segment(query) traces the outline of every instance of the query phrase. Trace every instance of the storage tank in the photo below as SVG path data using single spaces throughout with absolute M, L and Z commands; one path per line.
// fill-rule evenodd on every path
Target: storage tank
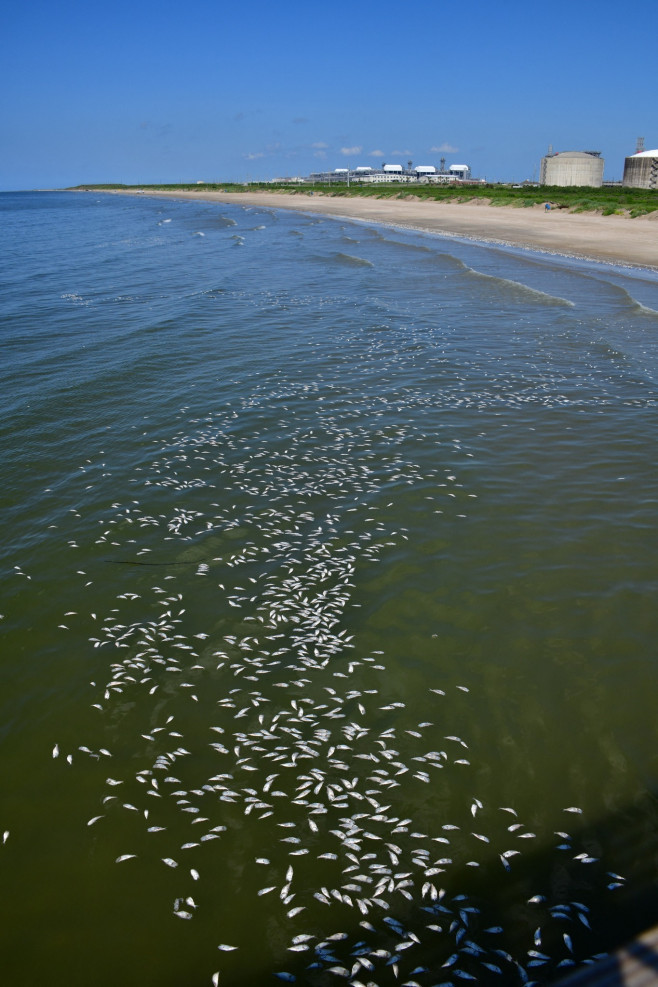
M 603 179 L 604 162 L 599 151 L 569 151 L 563 152 L 550 153 L 541 159 L 540 184 L 551 186 L 580 186 L 601 187 Z
M 658 189 L 658 149 L 639 152 L 625 158 L 623 181 L 623 186 L 628 187 L 650 189 Z

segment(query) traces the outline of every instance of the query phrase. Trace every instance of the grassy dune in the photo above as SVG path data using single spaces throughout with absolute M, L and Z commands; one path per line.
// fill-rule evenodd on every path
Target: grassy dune
M 262 191 L 307 194 L 311 192 L 336 197 L 342 196 L 428 200 L 457 203 L 480 199 L 493 206 L 506 206 L 526 208 L 550 202 L 552 207 L 573 212 L 588 212 L 606 215 L 625 215 L 634 218 L 658 210 L 658 192 L 654 190 L 635 189 L 619 187 L 517 187 L 500 184 L 489 184 L 466 186 L 408 185 L 394 183 L 359 185 L 319 184 L 315 185 L 282 183 L 253 183 L 247 184 L 225 183 L 143 185 L 99 184 L 77 186 L 76 190 L 166 191 L 174 193 L 178 191 L 218 191 L 227 192 Z

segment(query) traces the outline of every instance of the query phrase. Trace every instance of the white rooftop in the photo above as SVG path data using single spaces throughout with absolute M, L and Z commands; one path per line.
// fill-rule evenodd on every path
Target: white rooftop
M 658 148 L 653 150 L 647 150 L 633 154 L 632 157 L 658 157 Z
M 600 157 L 601 152 L 593 151 L 559 151 L 552 154 L 548 154 L 547 157 L 554 157 L 559 156 L 571 158 L 583 158 Z

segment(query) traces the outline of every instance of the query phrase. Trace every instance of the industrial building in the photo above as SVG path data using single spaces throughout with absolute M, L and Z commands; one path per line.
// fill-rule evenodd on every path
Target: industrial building
M 625 158 L 624 172 L 622 185 L 626 187 L 648 189 L 658 189 L 658 149 L 644 151 L 643 138 L 639 138 L 636 153 Z
M 557 186 L 580 186 L 601 187 L 603 180 L 604 160 L 599 151 L 579 151 L 553 152 L 549 148 L 549 153 L 541 160 L 540 185 Z
M 446 169 L 444 157 L 442 158 L 440 168 L 430 165 L 413 166 L 410 161 L 406 169 L 401 164 L 383 164 L 381 168 L 374 168 L 370 166 L 359 166 L 353 169 L 345 168 L 337 168 L 329 172 L 312 173 L 307 181 L 322 183 L 345 182 L 372 183 L 388 183 L 392 182 L 409 183 L 432 183 L 443 184 L 455 182 L 467 182 L 472 180 L 470 167 L 465 164 L 455 164 Z

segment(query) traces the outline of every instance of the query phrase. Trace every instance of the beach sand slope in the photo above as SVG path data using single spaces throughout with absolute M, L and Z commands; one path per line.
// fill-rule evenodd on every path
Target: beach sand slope
M 147 194 L 256 207 L 279 208 L 411 229 L 432 233 L 453 235 L 627 266 L 636 266 L 658 270 L 658 212 L 634 219 L 624 216 L 575 213 L 554 209 L 548 212 L 541 206 L 525 208 L 492 206 L 480 199 L 464 203 L 450 203 L 427 200 L 330 196 L 321 194 L 265 192 L 231 192 L 195 191 L 151 193 Z

